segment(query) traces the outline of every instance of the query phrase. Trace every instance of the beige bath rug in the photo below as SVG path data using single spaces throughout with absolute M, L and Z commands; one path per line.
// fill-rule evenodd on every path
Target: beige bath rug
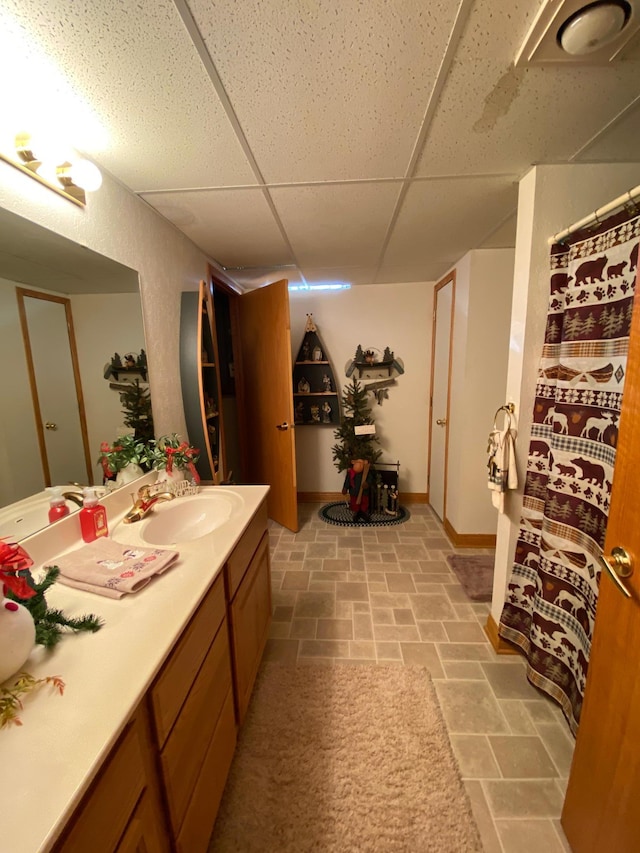
M 383 853 L 401 851 L 416 853 L 464 853 L 483 850 L 428 672 L 418 667 L 331 664 L 287 665 L 267 662 L 260 670 L 250 710 L 242 731 L 210 846 L 211 853 L 303 853 L 311 850 L 326 853 Z

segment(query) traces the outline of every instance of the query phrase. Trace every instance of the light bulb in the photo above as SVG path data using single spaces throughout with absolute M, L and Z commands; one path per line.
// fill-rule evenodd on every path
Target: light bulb
M 71 179 L 75 185 L 88 192 L 94 191 L 100 188 L 102 181 L 102 176 L 100 171 L 96 165 L 85 159 L 81 158 L 73 162 L 69 171 Z
M 624 7 L 616 2 L 592 5 L 578 12 L 565 23 L 559 33 L 559 42 L 564 51 L 572 55 L 585 55 L 598 50 L 616 38 L 625 26 L 627 16 Z
M 23 133 L 16 136 L 16 150 L 30 151 L 34 159 L 41 162 L 47 162 L 59 165 L 70 160 L 71 156 L 70 146 L 62 139 L 54 134 L 46 133 L 42 131 L 38 131 L 30 134 Z

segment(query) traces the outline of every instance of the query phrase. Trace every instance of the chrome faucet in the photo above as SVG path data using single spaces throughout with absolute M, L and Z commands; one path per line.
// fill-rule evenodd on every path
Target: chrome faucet
M 137 495 L 132 494 L 133 507 L 124 516 L 123 522 L 128 524 L 140 521 L 150 513 L 156 503 L 172 500 L 175 496 L 171 491 L 164 491 L 152 495 L 149 486 L 143 486 L 138 490 Z

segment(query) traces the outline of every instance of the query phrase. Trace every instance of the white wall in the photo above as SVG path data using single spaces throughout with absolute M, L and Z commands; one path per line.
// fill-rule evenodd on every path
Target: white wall
M 102 482 L 102 467 L 96 463 L 101 442 L 106 441 L 110 443 L 118 436 L 132 431 L 123 422 L 122 406 L 117 391 L 109 387 L 110 382 L 104 379 L 104 368 L 116 351 L 122 356 L 131 352 L 138 354 L 142 348 L 146 350 L 139 293 L 122 293 L 118 294 L 87 294 L 70 296 L 83 392 L 90 450 L 95 482 Z
M 371 407 L 385 461 L 400 461 L 400 492 L 425 494 L 427 479 L 428 407 L 430 377 L 433 283 L 368 285 L 337 292 L 295 292 L 290 294 L 292 359 L 296 357 L 304 335 L 307 314 L 311 312 L 330 359 L 341 395 L 346 384 L 345 366 L 353 357 L 358 344 L 383 350 L 387 346 L 404 362 L 405 373 L 398 377 L 396 386 L 389 389 L 389 397 L 380 405 L 372 398 Z M 330 427 L 298 426 L 296 431 L 297 486 L 299 492 L 339 492 L 345 476 L 338 473 L 332 459 L 331 448 L 335 442 L 334 429 Z
M 549 251 L 548 238 L 640 183 L 640 164 L 580 165 L 535 167 L 520 181 L 514 277 L 513 309 L 507 384 L 507 397 L 516 403 L 519 425 L 517 451 L 520 486 L 517 492 L 507 495 L 507 514 L 499 517 L 492 607 L 492 616 L 498 623 L 501 613 L 514 556 L 522 503 L 522 494 L 531 426 L 538 363 L 542 351 L 548 298 L 549 266 Z
M 0 406 L 0 469 L 2 473 L 0 480 L 0 507 L 43 490 L 43 480 L 28 371 L 15 291 L 16 283 L 0 278 L 0 362 L 3 366 L 2 399 Z M 22 460 L 36 459 L 37 465 L 22 464 Z
M 452 352 L 451 390 L 447 484 L 446 518 L 458 534 L 496 534 L 497 514 L 492 504 L 487 486 L 487 439 L 496 410 L 506 402 L 506 385 L 514 260 L 514 251 L 510 249 L 489 249 L 469 251 L 456 266 L 456 282 Z

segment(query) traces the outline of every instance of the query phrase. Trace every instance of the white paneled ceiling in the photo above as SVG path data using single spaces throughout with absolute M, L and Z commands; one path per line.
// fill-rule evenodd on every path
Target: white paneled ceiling
M 176 0 L 0 0 L 0 71 L 6 81 L 19 65 L 29 98 L 9 100 L 23 111 L 26 103 L 41 118 L 68 88 L 64 124 L 74 144 L 179 228 L 243 286 L 254 287 L 283 276 L 296 283 L 338 280 L 355 284 L 436 280 L 470 248 L 514 245 L 518 179 L 535 163 L 640 161 L 640 53 L 638 37 L 609 66 L 514 66 L 514 59 L 538 11 L 547 0 Z M 28 75 L 45 64 L 50 70 L 34 85 Z M 11 120 L 11 109 L 4 104 L 2 120 Z

